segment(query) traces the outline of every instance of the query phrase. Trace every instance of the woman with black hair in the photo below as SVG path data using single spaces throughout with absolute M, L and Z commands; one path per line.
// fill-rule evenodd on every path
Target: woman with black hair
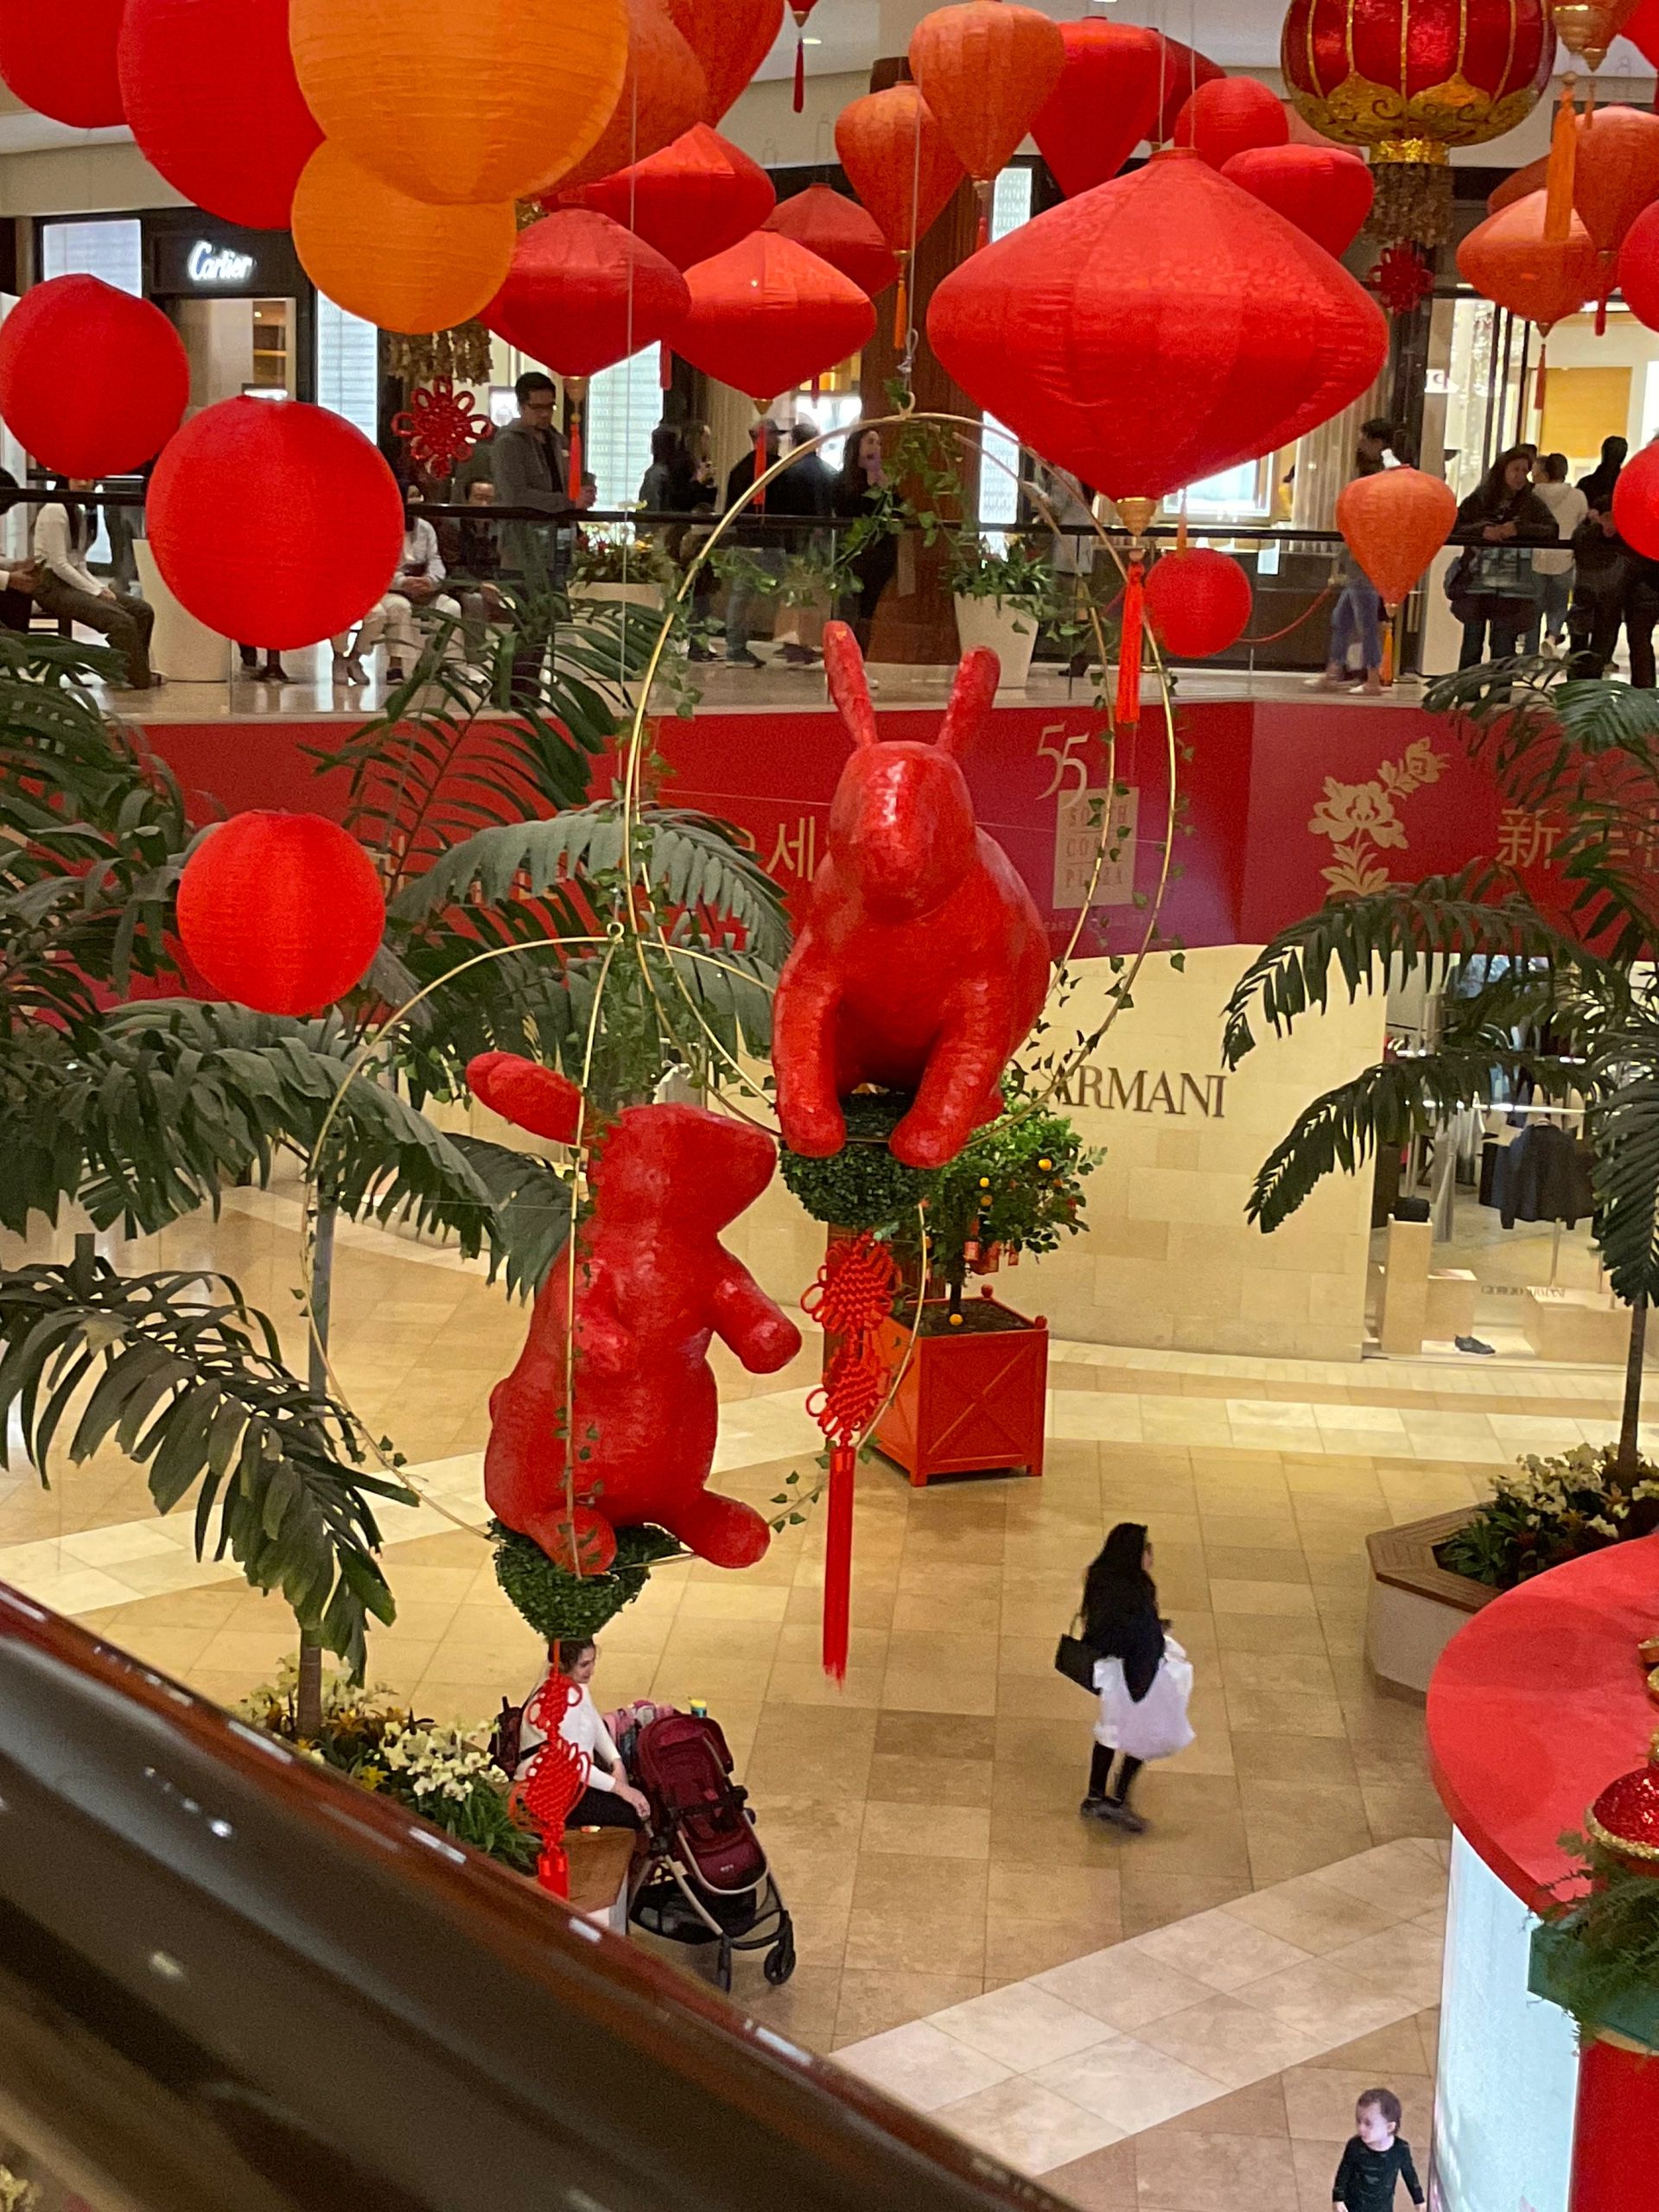
M 1629 448 L 1627 438 L 1615 435 L 1604 440 L 1598 467 L 1580 481 L 1576 488 L 1583 493 L 1592 509 L 1597 509 L 1605 501 L 1610 501 L 1627 459 Z
M 1531 486 L 1533 452 L 1516 446 L 1501 455 L 1480 486 L 1460 505 L 1449 542 L 1467 549 L 1447 575 L 1447 589 L 1452 613 L 1465 629 L 1459 666 L 1466 668 L 1515 656 L 1542 601 L 1542 585 L 1533 567 L 1532 547 L 1560 544 L 1556 518 Z
M 1192 1669 L 1180 1646 L 1166 1637 L 1151 1571 L 1154 1552 L 1144 1524 L 1124 1522 L 1114 1527 L 1086 1575 L 1082 1604 L 1083 1641 L 1096 1653 L 1095 1685 L 1101 1699 L 1087 1794 L 1079 1808 L 1084 1817 L 1105 1820 L 1138 1834 L 1147 1824 L 1128 1803 L 1132 1783 L 1147 1758 L 1171 1756 L 1193 1739 L 1185 1713 L 1192 1686 Z
M 891 505 L 880 431 L 855 425 L 845 437 L 842 465 L 833 484 L 833 507 L 837 516 L 868 524 L 869 530 L 848 564 L 857 588 L 843 596 L 836 613 L 852 629 L 861 652 L 868 653 L 876 610 L 898 571 L 899 538 L 884 524 Z

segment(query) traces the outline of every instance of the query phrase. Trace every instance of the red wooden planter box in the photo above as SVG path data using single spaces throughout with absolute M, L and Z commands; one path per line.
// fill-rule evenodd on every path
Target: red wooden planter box
M 1048 1336 L 1046 1319 L 1030 1319 L 995 1302 L 986 1290 L 973 1309 L 978 1314 L 988 1304 L 1006 1325 L 995 1331 L 920 1335 L 892 1404 L 879 1425 L 874 1440 L 881 1451 L 907 1471 L 912 1486 L 924 1486 L 935 1475 L 1018 1467 L 1038 1478 L 1043 1472 Z M 895 1319 L 884 1325 L 881 1348 L 896 1367 L 911 1339 L 907 1320 Z

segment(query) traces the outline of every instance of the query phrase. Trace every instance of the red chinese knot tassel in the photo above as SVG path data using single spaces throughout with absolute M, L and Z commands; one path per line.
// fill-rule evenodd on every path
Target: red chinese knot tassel
M 1141 556 L 1132 557 L 1123 594 L 1115 724 L 1120 729 L 1136 728 L 1141 718 L 1141 686 L 1142 664 L 1144 607 L 1144 565 Z
M 798 29 L 798 40 L 795 60 L 792 106 L 795 113 L 799 114 L 804 111 L 805 102 L 805 73 L 804 35 Z
M 515 1785 L 512 1801 L 528 1813 L 542 1833 L 542 1847 L 536 1869 L 538 1884 L 555 1896 L 569 1897 L 569 1863 L 563 1840 L 566 1820 L 588 1786 L 592 1764 L 588 1755 L 563 1737 L 559 1728 L 566 1713 L 581 1701 L 581 1688 L 563 1675 L 550 1674 L 528 1702 L 525 1717 L 546 1736 L 531 1759 L 523 1782 Z
M 766 493 L 761 483 L 768 467 L 765 418 L 757 423 L 754 434 L 754 484 L 756 487 L 753 505 L 756 511 L 765 511 Z
M 571 415 L 569 439 L 569 495 L 573 504 L 580 505 L 582 486 L 583 468 L 583 451 L 580 410 Z
M 826 1514 L 826 1548 L 823 1626 L 823 1671 L 838 1682 L 844 1682 L 849 1656 L 855 1477 L 858 1446 L 881 1408 L 892 1378 L 880 1344 L 880 1327 L 889 1316 L 899 1277 L 890 1249 L 866 1231 L 832 1248 L 801 1304 L 835 1344 L 821 1387 L 808 1396 L 808 1408 L 830 1443 Z

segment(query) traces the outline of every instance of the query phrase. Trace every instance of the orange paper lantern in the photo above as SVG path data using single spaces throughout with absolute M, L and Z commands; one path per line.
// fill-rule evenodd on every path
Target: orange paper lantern
M 1589 110 L 1579 118 L 1572 202 L 1600 257 L 1599 329 L 1605 328 L 1606 299 L 1615 283 L 1618 252 L 1637 217 L 1659 194 L 1659 116 L 1619 105 Z
M 690 302 L 685 280 L 673 265 L 637 236 L 602 214 L 583 208 L 558 209 L 519 233 L 506 281 L 480 315 L 487 327 L 563 378 L 586 378 L 677 333 Z
M 691 304 L 677 338 L 677 351 L 696 367 L 764 406 L 779 394 L 802 385 L 860 350 L 874 330 L 874 313 L 868 299 L 855 283 L 791 238 L 762 231 L 686 272 Z
M 752 80 L 778 38 L 783 24 L 784 0 L 667 0 L 675 21 L 702 68 L 709 94 L 702 118 L 711 125 L 717 124 Z
M 1409 467 L 1398 467 L 1351 480 L 1339 493 L 1336 505 L 1336 524 L 1357 562 L 1392 614 L 1420 581 L 1455 524 L 1459 501 L 1444 480 Z
M 761 228 L 793 239 L 848 277 L 872 299 L 894 282 L 899 267 L 874 219 L 861 205 L 823 184 L 813 184 L 778 207 Z
M 1246 76 L 1211 81 L 1197 88 L 1175 120 L 1174 140 L 1178 145 L 1190 146 L 1218 169 L 1233 156 L 1250 149 L 1286 145 L 1290 129 L 1283 102 L 1265 86 Z
M 1163 36 L 1165 54 L 1162 74 L 1163 97 L 1157 136 L 1165 142 L 1173 140 L 1177 119 L 1183 107 L 1201 86 L 1223 79 L 1227 73 L 1221 67 L 1190 46 L 1171 37 Z
M 89 275 L 60 276 L 29 289 L 0 327 L 0 414 L 24 448 L 46 468 L 89 480 L 130 472 L 152 459 L 179 426 L 189 394 L 189 363 L 178 334 L 162 311 Z
M 1543 236 L 1547 193 L 1539 191 L 1489 217 L 1465 238 L 1457 253 L 1458 271 L 1475 290 L 1520 317 L 1535 321 L 1545 335 L 1555 322 L 1580 311 L 1598 290 L 1600 264 L 1596 249 L 1577 213 L 1572 215 L 1568 238 L 1554 243 Z
M 1357 156 L 1327 143 L 1317 145 L 1288 143 L 1243 149 L 1222 164 L 1222 175 L 1280 213 L 1338 258 L 1344 254 L 1359 234 L 1373 203 L 1375 185 L 1368 165 Z
M 214 993 L 266 1014 L 297 1017 L 318 1014 L 360 982 L 380 948 L 385 929 L 385 895 L 372 861 L 357 840 L 338 824 L 317 815 L 251 810 L 219 824 L 194 847 L 181 874 L 175 905 L 180 938 L 191 961 Z
M 79 129 L 114 127 L 124 120 L 117 59 L 124 0 L 85 0 L 72 9 L 57 0 L 6 0 L 0 10 L 0 78 L 26 106 L 57 122 Z
M 662 150 L 704 118 L 709 100 L 707 80 L 696 54 L 678 28 L 665 0 L 627 0 L 630 40 L 627 71 L 615 110 L 596 144 L 569 170 L 544 180 L 541 188 L 571 188 L 601 179 Z
M 1060 25 L 1065 56 L 1060 79 L 1031 127 L 1039 150 L 1065 194 L 1073 196 L 1116 175 L 1140 143 L 1154 132 L 1162 104 L 1166 50 L 1157 32 L 1090 17 Z
M 1236 559 L 1209 548 L 1181 548 L 1159 557 L 1146 575 L 1145 594 L 1146 614 L 1165 653 L 1177 660 L 1205 659 L 1227 650 L 1243 636 L 1253 607 L 1253 590 L 1249 576 Z
M 544 178 L 568 171 L 599 140 L 620 99 L 627 58 L 628 23 L 625 0 L 474 0 L 459 38 L 412 17 L 404 0 L 290 0 L 290 39 L 300 87 L 325 133 L 365 167 L 411 197 L 442 205 L 488 204 L 529 194 Z
M 297 179 L 323 136 L 300 92 L 289 46 L 289 0 L 127 0 L 119 46 L 119 67 L 126 116 L 141 151 L 162 176 L 188 200 L 224 220 L 254 228 L 288 228 Z
M 1486 203 L 1489 213 L 1494 213 L 1546 187 L 1551 156 L 1545 155 L 1517 169 L 1502 181 L 1488 196 Z
M 658 154 L 609 177 L 556 195 L 558 206 L 588 207 L 630 229 L 680 270 L 724 251 L 764 223 L 776 204 L 774 189 L 764 169 L 707 125 L 697 124 Z
M 911 251 L 938 219 L 966 175 L 935 116 L 914 83 L 906 82 L 852 101 L 837 118 L 835 134 L 837 155 L 853 188 L 896 254 Z
M 302 175 L 293 200 L 292 226 L 296 250 L 308 276 L 334 303 L 389 332 L 423 334 L 448 329 L 474 316 L 499 291 L 512 262 L 517 234 L 515 205 L 442 207 L 414 200 L 371 175 L 330 141 L 318 147 Z
M 345 418 L 317 405 L 240 396 L 204 409 L 169 441 L 151 478 L 146 511 L 149 536 L 162 575 L 186 609 L 224 637 L 253 640 L 273 650 L 308 645 L 352 627 L 380 600 L 398 568 L 404 537 L 403 499 L 391 469 L 375 447 Z
M 1060 79 L 1066 50 L 1058 24 L 1015 0 L 963 0 L 926 16 L 912 35 L 908 52 L 912 77 L 960 162 L 979 186 L 988 188 L 1010 161 Z

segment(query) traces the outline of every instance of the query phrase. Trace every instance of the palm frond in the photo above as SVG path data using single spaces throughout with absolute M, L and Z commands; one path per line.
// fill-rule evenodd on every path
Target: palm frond
M 168 1514 L 194 1490 L 196 1555 L 233 1556 L 255 1586 L 282 1592 L 302 1624 L 360 1676 L 365 1665 L 366 1619 L 392 1620 L 394 1602 L 375 1555 L 380 1542 L 371 1500 L 416 1501 L 402 1484 L 365 1471 L 365 1448 L 346 1410 L 306 1388 L 282 1363 L 274 1326 L 224 1277 L 168 1272 L 123 1279 L 84 1241 L 68 1266 L 35 1263 L 0 1273 L 0 1464 L 9 1464 L 15 1440 L 44 1478 L 60 1430 L 71 1463 L 85 1462 L 109 1440 L 146 1470 L 156 1510 Z

